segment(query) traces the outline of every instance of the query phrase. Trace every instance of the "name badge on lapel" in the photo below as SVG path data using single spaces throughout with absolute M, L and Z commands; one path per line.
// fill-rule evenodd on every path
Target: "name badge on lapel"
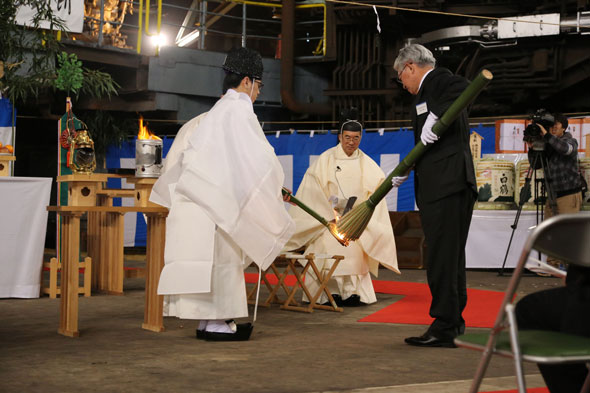
M 416 110 L 417 116 L 419 116 L 423 114 L 428 112 L 428 110 L 426 102 L 419 103 L 421 104 L 416 105 Z

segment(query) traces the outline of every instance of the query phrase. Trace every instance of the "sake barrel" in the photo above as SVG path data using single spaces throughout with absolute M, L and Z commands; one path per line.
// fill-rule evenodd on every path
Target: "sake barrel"
M 536 210 L 535 196 L 540 197 L 542 192 L 544 175 L 542 169 L 538 169 L 532 172 L 530 182 L 528 186 L 527 197 L 523 205 L 523 210 Z M 516 166 L 515 202 L 518 206 L 521 202 L 520 199 L 523 192 L 522 190 L 525 186 L 527 175 L 530 165 L 527 159 L 518 162 Z M 536 185 L 536 195 L 534 189 Z
M 478 192 L 477 209 L 492 209 L 504 210 L 513 208 L 514 200 L 514 193 L 515 175 L 514 164 L 509 161 L 490 159 L 482 159 L 475 162 L 476 179 Z
M 580 171 L 585 180 L 586 180 L 586 184 L 590 185 L 590 157 L 586 157 L 579 160 L 580 166 Z M 590 210 L 590 191 L 587 191 L 583 197 L 582 206 L 583 210 Z

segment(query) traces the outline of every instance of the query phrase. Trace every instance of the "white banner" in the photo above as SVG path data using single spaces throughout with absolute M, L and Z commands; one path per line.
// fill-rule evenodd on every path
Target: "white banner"
M 84 0 L 47 0 L 50 1 L 52 11 L 55 16 L 63 20 L 67 31 L 77 33 L 81 33 L 83 28 L 84 8 Z M 18 11 L 16 17 L 16 23 L 21 25 L 28 26 L 32 26 L 32 21 L 36 13 L 36 10 L 27 6 L 21 6 Z M 39 27 L 46 29 L 50 28 L 50 22 L 42 21 Z

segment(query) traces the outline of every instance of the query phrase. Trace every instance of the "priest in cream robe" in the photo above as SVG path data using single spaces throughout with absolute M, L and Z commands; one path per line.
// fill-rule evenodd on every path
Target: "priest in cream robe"
M 330 291 L 339 305 L 352 306 L 377 302 L 369 272 L 377 278 L 379 263 L 399 274 L 394 236 L 385 199 L 377 205 L 369 224 L 360 238 L 344 248 L 322 225 L 300 209 L 290 209 L 289 212 L 296 225 L 296 232 L 286 245 L 285 250 L 293 250 L 305 248 L 305 253 L 340 255 L 345 257 L 337 267 L 328 285 Z M 362 135 L 362 125 L 354 119 L 342 122 L 338 138 L 340 144 L 322 153 L 319 157 L 308 169 L 295 196 L 325 218 L 343 215 L 345 209 L 350 208 L 356 196 L 355 205 L 366 200 L 384 180 L 385 174 L 375 162 L 358 148 Z M 319 287 L 319 282 L 313 274 L 307 273 L 306 284 L 313 294 Z M 316 257 L 318 267 L 328 269 L 330 261 Z M 323 293 L 318 303 L 328 302 L 327 296 Z
M 247 340 L 250 336 L 251 324 L 236 325 L 233 319 L 249 316 L 243 268 L 253 261 L 263 269 L 268 268 L 294 232 L 294 224 L 284 207 L 281 191 L 284 175 L 280 164 L 265 136 L 253 111 L 253 104 L 260 91 L 263 67 L 261 57 L 257 52 L 244 48 L 229 51 L 223 66 L 226 73 L 224 84 L 230 87 L 226 93 L 202 119 L 188 141 L 188 145 L 175 165 L 169 167 L 154 185 L 150 200 L 171 209 L 167 220 L 165 252 L 165 266 L 160 276 L 158 294 L 170 296 L 165 315 L 200 321 L 196 337 L 214 341 L 232 341 Z

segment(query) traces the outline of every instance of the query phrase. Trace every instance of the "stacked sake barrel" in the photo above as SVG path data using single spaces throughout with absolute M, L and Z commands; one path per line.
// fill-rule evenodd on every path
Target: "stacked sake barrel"
M 526 192 L 527 198 L 523 204 L 523 210 L 536 210 L 535 197 L 535 186 L 536 188 L 536 194 L 538 198 L 542 196 L 543 182 L 544 176 L 543 169 L 538 169 L 532 173 L 530 182 L 528 186 L 528 191 Z M 518 162 L 516 166 L 515 202 L 517 206 L 521 203 L 520 198 L 523 193 L 522 191 L 525 186 L 527 174 L 530 166 L 528 159 L 525 159 Z
M 586 185 L 587 183 L 590 187 L 590 157 L 586 157 L 579 160 L 580 166 L 580 171 L 582 175 L 586 181 Z M 583 196 L 582 206 L 582 210 L 590 210 L 590 190 Z
M 475 160 L 475 166 L 478 195 L 478 199 L 475 208 L 485 210 L 508 210 L 514 208 L 514 197 L 515 173 L 514 164 L 509 161 L 486 158 L 487 159 Z

